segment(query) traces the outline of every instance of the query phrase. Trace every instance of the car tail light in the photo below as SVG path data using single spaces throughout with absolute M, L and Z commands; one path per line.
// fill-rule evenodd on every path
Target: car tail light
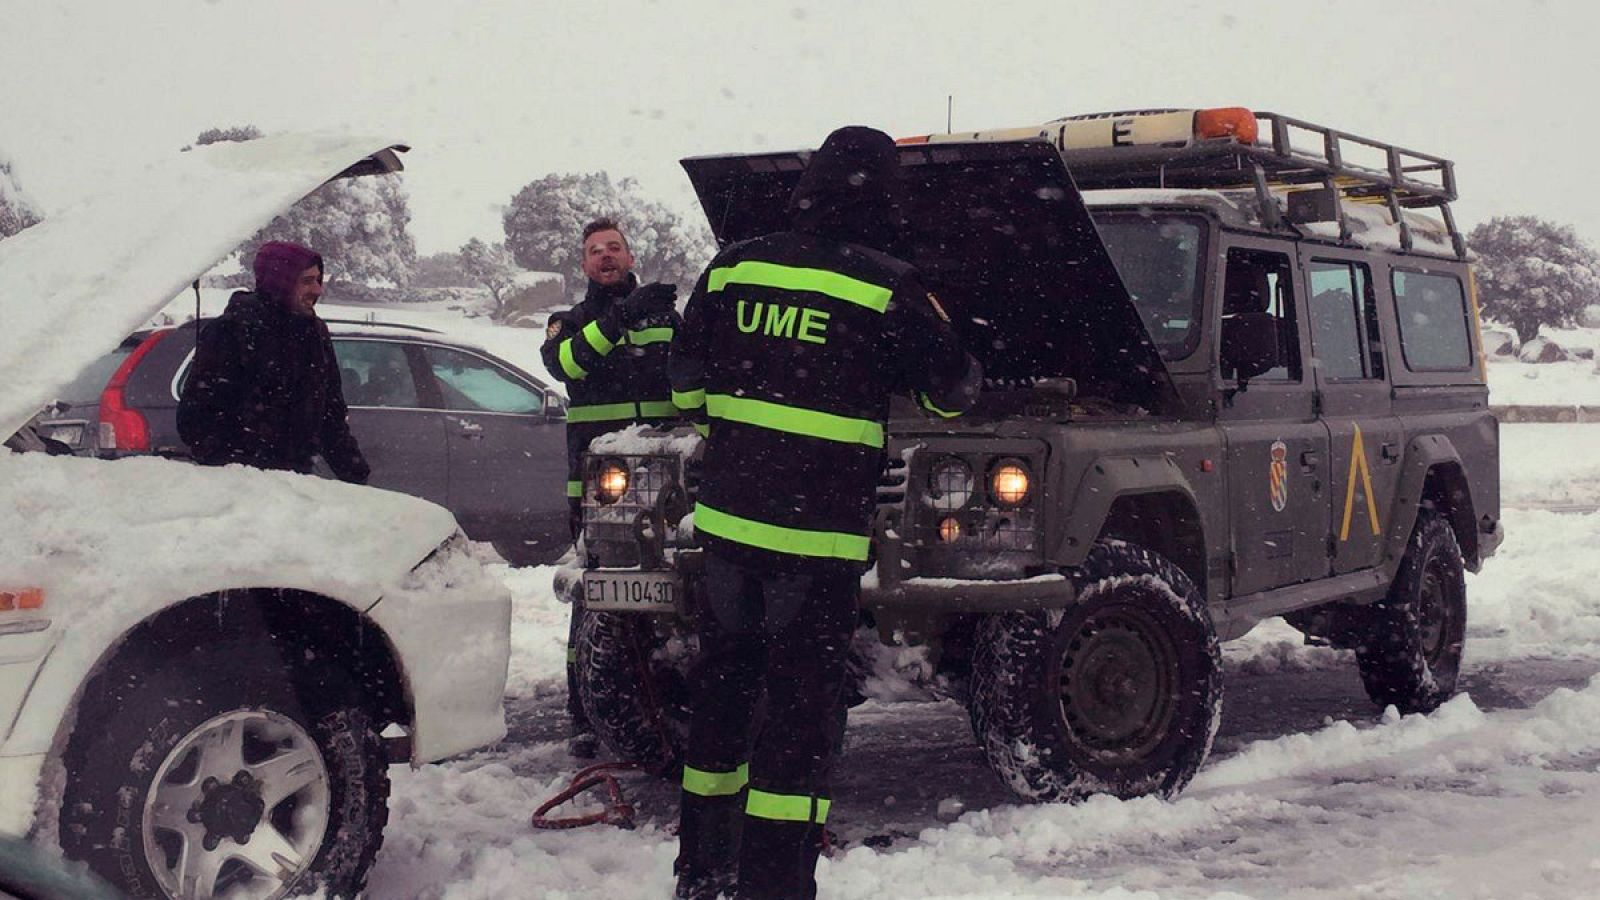
M 148 422 L 143 414 L 127 405 L 125 391 L 127 382 L 145 355 L 173 331 L 169 329 L 154 332 L 127 357 L 112 376 L 101 395 L 99 403 L 99 426 L 98 445 L 101 450 L 149 451 L 151 446 Z

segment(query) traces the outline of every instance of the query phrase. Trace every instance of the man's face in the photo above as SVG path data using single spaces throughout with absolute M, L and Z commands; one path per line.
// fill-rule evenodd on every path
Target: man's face
M 301 272 L 292 286 L 286 305 L 291 313 L 302 316 L 314 316 L 315 306 L 323 292 L 323 274 L 320 266 L 313 265 Z
M 603 286 L 612 286 L 623 282 L 634 266 L 634 259 L 621 233 L 615 230 L 596 231 L 584 241 L 582 267 L 584 274 L 591 280 Z

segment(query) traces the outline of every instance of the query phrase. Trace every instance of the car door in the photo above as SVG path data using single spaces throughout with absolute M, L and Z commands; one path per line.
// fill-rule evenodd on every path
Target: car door
M 450 506 L 471 537 L 494 541 L 518 559 L 551 561 L 571 544 L 567 520 L 565 422 L 545 413 L 546 389 L 530 377 L 482 353 L 429 343 L 419 348 L 441 398 L 450 453 Z
M 441 505 L 448 505 L 448 453 L 443 415 L 428 399 L 429 383 L 419 381 L 405 341 L 334 336 L 333 343 L 340 370 L 341 384 L 347 405 L 350 428 L 371 468 L 370 485 L 423 498 Z M 331 476 L 323 462 L 318 461 L 318 473 Z
M 1233 595 L 1237 596 L 1326 576 L 1328 569 L 1326 542 L 1329 499 L 1327 484 L 1328 432 L 1316 414 L 1313 380 L 1304 367 L 1305 328 L 1299 310 L 1295 259 L 1288 244 L 1230 235 L 1219 307 L 1225 330 L 1230 317 L 1269 316 L 1276 328 L 1279 364 L 1239 386 L 1236 368 L 1224 349 L 1218 356 L 1225 400 L 1217 418 L 1227 446 L 1230 533 L 1232 541 Z
M 1382 540 L 1392 512 L 1387 501 L 1395 497 L 1403 448 L 1403 428 L 1392 410 L 1392 396 L 1378 314 L 1376 287 L 1369 265 L 1357 254 L 1325 248 L 1303 249 L 1315 377 L 1325 424 L 1330 432 L 1330 517 L 1328 529 L 1333 575 L 1378 565 L 1382 551 Z

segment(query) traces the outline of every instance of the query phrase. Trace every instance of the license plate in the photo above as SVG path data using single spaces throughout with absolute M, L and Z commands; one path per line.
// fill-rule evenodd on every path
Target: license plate
M 626 570 L 614 571 L 586 571 L 583 576 L 585 608 L 598 611 L 633 611 L 672 612 L 677 610 L 681 590 L 680 577 L 674 572 L 647 572 Z

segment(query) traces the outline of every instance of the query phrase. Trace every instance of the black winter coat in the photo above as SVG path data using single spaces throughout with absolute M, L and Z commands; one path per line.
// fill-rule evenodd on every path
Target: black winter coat
M 591 281 L 583 301 L 570 309 L 552 314 L 541 353 L 548 372 L 566 385 L 569 397 L 567 428 L 570 498 L 581 480 L 580 458 L 594 437 L 640 422 L 677 419 L 667 372 L 668 349 L 680 321 L 676 311 L 666 311 L 629 326 L 615 316 L 612 309 L 638 285 L 632 274 L 621 284 L 607 288 Z
M 240 463 L 260 468 L 312 472 L 314 456 L 321 455 L 340 480 L 364 484 L 371 471 L 348 427 L 339 369 L 327 327 L 319 318 L 293 315 L 276 301 L 255 292 L 234 293 L 224 314 L 203 328 L 178 410 L 178 431 L 198 462 L 209 465 Z

